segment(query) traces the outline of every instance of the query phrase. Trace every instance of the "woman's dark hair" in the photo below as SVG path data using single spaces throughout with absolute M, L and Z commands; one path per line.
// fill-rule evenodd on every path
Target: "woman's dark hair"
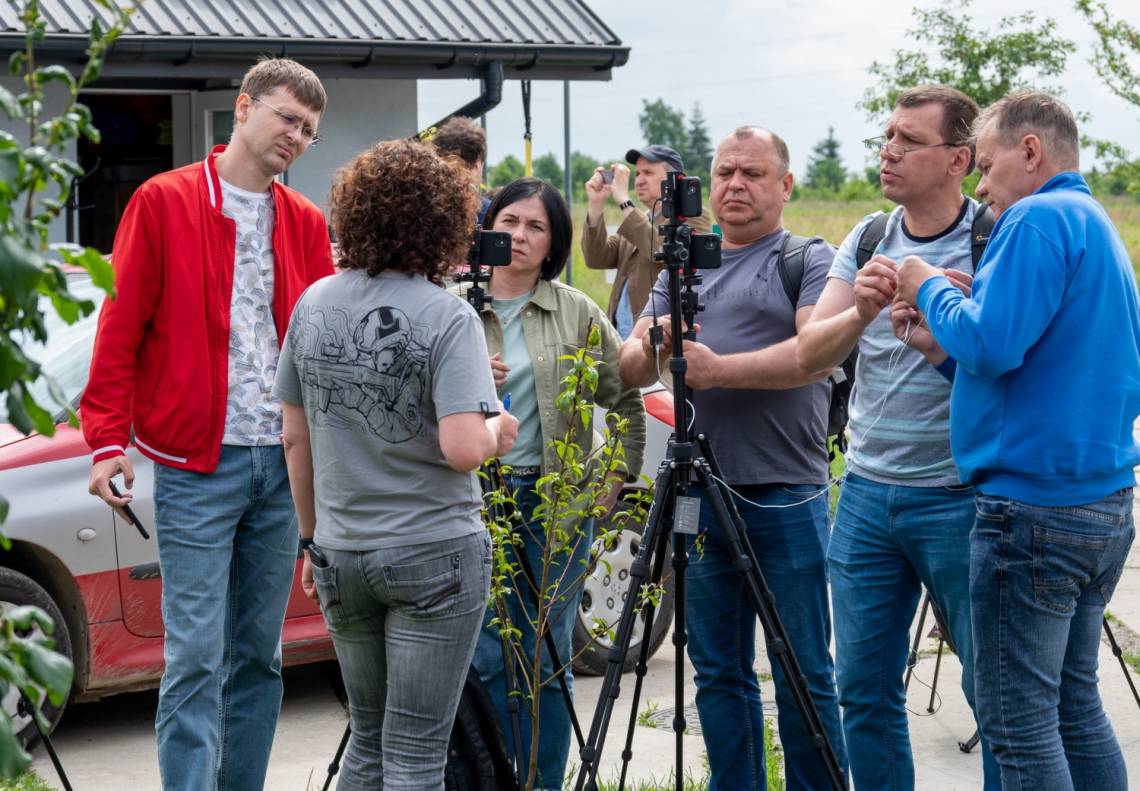
M 362 152 L 337 172 L 330 195 L 331 222 L 338 246 L 338 266 L 365 270 L 370 277 L 386 270 L 423 275 L 439 285 L 449 268 L 464 261 L 471 242 L 472 225 L 479 199 L 456 158 L 441 158 L 433 149 L 418 142 L 399 140 L 379 142 Z
M 548 214 L 551 244 L 548 256 L 542 263 L 540 277 L 544 280 L 550 281 L 558 277 L 564 267 L 571 248 L 573 232 L 572 222 L 568 208 L 560 192 L 546 181 L 531 177 L 523 177 L 510 182 L 495 195 L 485 215 L 483 225 L 484 229 L 491 229 L 499 212 L 511 204 L 534 197 L 538 197 Z

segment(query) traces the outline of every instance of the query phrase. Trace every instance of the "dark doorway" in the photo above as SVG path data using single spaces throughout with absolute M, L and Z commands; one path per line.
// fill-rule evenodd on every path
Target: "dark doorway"
M 68 224 L 68 239 L 106 253 L 110 253 L 119 220 L 132 194 L 148 178 L 173 167 L 172 99 L 170 95 L 136 94 L 83 94 L 80 100 L 91 109 L 94 124 L 102 136 L 98 145 L 82 138 L 78 144 L 78 160 L 86 175 L 80 183 Z

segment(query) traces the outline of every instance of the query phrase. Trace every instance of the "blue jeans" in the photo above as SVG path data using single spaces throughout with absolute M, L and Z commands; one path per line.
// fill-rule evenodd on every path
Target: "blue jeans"
M 162 678 L 156 722 L 158 757 L 164 790 L 203 791 L 262 788 L 282 697 L 280 637 L 298 551 L 297 530 L 282 446 L 223 446 L 216 471 L 206 474 L 155 464 L 156 532 L 163 586 L 162 609 L 165 631 L 165 671 Z
M 455 539 L 368 551 L 352 551 L 318 548 L 314 556 L 313 573 L 322 610 L 334 644 L 348 696 L 352 731 L 337 786 L 338 791 L 443 791 L 448 741 L 486 604 L 490 581 L 490 539 L 485 530 Z M 316 560 L 322 553 L 329 564 L 320 568 Z
M 835 626 L 837 681 L 855 788 L 909 791 L 916 786 L 903 680 L 909 648 L 909 634 L 923 585 L 927 589 L 945 617 L 962 666 L 961 686 L 972 707 L 974 699 L 973 652 L 969 592 L 969 536 L 974 516 L 974 487 L 917 487 L 882 484 L 849 472 L 844 479 L 828 553 Z M 983 739 L 982 746 L 984 787 L 989 791 L 1001 788 L 998 767 Z
M 989 738 L 1006 791 L 1067 791 L 1089 789 L 1124 791 L 1128 786 L 1122 753 L 1101 703 L 1097 686 L 1098 651 L 1104 610 L 1119 579 L 1134 536 L 1132 488 L 1080 507 L 1043 507 L 981 494 L 976 498 L 976 519 L 971 538 L 971 593 L 976 654 L 976 703 L 983 733 Z
M 577 537 L 572 554 L 557 552 L 551 555 L 546 601 L 550 601 L 551 586 L 558 578 L 563 581 L 552 591 L 555 597 L 548 621 L 571 692 L 574 686 L 571 666 L 573 627 L 580 603 L 583 575 L 587 569 L 593 524 L 591 519 L 581 524 L 582 536 Z M 552 678 L 556 670 L 543 642 L 539 720 L 537 789 L 561 789 L 566 770 L 572 729 L 569 715 L 557 680 Z M 512 728 L 507 706 L 509 691 L 499 626 L 490 624 L 498 616 L 493 606 L 487 609 L 473 662 L 496 707 L 509 754 L 514 755 Z M 506 486 L 516 493 L 516 504 L 524 524 L 518 528 L 534 574 L 541 576 L 546 537 L 541 520 L 536 521 L 533 514 L 540 501 L 534 487 L 537 476 L 506 476 Z M 511 623 L 521 631 L 521 653 L 531 670 L 535 653 L 534 623 L 537 618 L 534 590 L 513 591 L 505 602 Z M 524 695 L 519 699 L 521 740 L 525 761 L 530 752 L 531 740 L 530 700 L 526 696 L 527 684 L 516 668 L 517 682 Z M 524 585 L 521 573 L 516 579 L 520 588 Z M 508 554 L 517 569 L 520 565 Z
M 763 791 L 767 788 L 760 688 L 754 666 L 756 615 L 710 506 L 702 501 L 699 529 L 705 534 L 703 554 L 696 553 L 690 536 L 686 604 L 689 656 L 695 668 L 696 702 L 712 774 L 709 791 Z M 829 652 L 830 630 L 825 554 L 828 541 L 827 496 L 823 495 L 801 505 L 788 508 L 758 508 L 737 499 L 748 536 L 801 669 L 807 678 L 809 690 L 841 768 L 846 772 L 847 760 L 836 695 L 833 662 Z M 812 745 L 780 665 L 769 652 L 776 689 L 779 733 L 786 758 L 787 789 L 816 791 L 831 787 L 818 752 Z M 744 497 L 766 506 L 797 503 L 822 490 L 814 485 L 734 486 Z

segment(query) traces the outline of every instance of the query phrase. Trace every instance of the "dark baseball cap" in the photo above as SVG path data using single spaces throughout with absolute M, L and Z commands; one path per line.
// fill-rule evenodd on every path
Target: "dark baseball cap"
M 652 144 L 639 149 L 630 149 L 625 156 L 627 162 L 636 166 L 639 157 L 654 163 L 663 162 L 678 171 L 683 171 L 684 167 L 680 155 L 671 147 L 659 144 Z

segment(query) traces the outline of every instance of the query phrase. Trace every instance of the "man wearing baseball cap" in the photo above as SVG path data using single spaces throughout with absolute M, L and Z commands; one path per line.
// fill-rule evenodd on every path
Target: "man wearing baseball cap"
M 635 168 L 634 192 L 647 211 L 638 211 L 628 192 L 630 169 L 621 163 L 614 163 L 608 168 L 598 167 L 585 185 L 588 201 L 587 220 L 583 230 L 581 243 L 585 264 L 592 269 L 616 269 L 617 273 L 606 312 L 623 339 L 629 336 L 636 319 L 647 302 L 650 290 L 663 266 L 652 258 L 661 243 L 660 225 L 666 220 L 660 213 L 661 184 L 668 172 L 685 170 L 680 155 L 670 146 L 655 144 L 628 150 L 625 160 Z M 607 198 L 612 198 L 622 212 L 623 218 L 615 233 L 608 237 L 602 209 Z M 699 217 L 692 218 L 689 223 L 695 233 L 709 233 L 711 228 L 711 216 L 706 206 Z

